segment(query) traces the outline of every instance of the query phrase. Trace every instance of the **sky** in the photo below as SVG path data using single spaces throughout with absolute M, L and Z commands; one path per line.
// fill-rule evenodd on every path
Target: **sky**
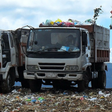
M 58 18 L 62 20 L 63 21 L 67 21 L 68 19 L 72 19 L 80 21 L 83 23 L 84 21 L 88 19 L 92 19 L 94 14 L 94 9 L 99 7 L 102 6 L 103 13 L 99 15 L 99 16 L 96 22 L 98 25 L 103 26 L 109 29 L 110 24 L 112 24 L 111 17 L 110 19 L 111 14 L 110 12 L 112 9 L 112 0 L 4 0 L 0 2 L 0 29 L 2 29 L 9 30 L 7 29 L 13 30 L 19 28 L 23 26 L 28 25 L 35 27 L 38 27 L 40 23 L 45 22 L 47 19 L 50 20 L 54 21 L 58 19 Z M 112 30 L 110 30 L 110 62 L 112 62 Z

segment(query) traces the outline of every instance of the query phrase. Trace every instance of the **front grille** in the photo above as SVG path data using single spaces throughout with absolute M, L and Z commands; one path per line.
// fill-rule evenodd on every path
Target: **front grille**
M 39 63 L 39 68 L 42 70 L 63 70 L 65 65 L 65 63 Z

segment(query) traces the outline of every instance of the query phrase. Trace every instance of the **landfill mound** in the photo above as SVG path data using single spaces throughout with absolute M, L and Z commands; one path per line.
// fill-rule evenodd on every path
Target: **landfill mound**
M 90 89 L 83 91 L 85 92 L 78 93 L 75 89 L 65 90 L 55 90 L 52 88 L 47 88 L 43 89 L 39 92 L 35 93 L 31 93 L 30 89 L 24 89 L 16 87 L 13 91 L 7 94 L 0 94 L 0 112 L 103 112 L 112 112 L 112 90 L 103 90 L 97 89 L 97 90 Z

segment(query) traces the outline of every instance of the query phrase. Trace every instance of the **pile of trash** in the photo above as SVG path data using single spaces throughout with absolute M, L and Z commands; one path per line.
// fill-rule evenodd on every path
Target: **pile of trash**
M 91 24 L 95 23 L 94 22 L 92 19 L 88 19 L 83 22 L 83 23 L 77 20 L 70 19 L 69 18 L 67 22 L 62 21 L 61 19 L 57 19 L 56 21 L 49 20 L 45 20 L 47 21 L 41 23 L 39 26 L 39 27 L 46 26 L 54 26 L 67 27 L 71 27 L 77 25 Z
M 32 92 L 28 89 L 17 88 L 19 89 L 14 89 L 11 93 L 5 94 L 0 94 L 0 111 L 3 112 L 83 112 L 94 112 L 98 111 L 99 112 L 101 111 L 108 112 L 106 111 L 111 112 L 112 108 L 112 91 L 110 90 L 87 90 L 83 92 L 79 93 L 77 91 L 71 90 L 52 90 L 54 89 L 41 90 L 40 92 L 34 93 L 30 93 Z

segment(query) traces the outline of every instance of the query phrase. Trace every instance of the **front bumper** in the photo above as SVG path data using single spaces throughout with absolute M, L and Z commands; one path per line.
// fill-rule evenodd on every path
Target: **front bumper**
M 70 72 L 72 73 L 68 72 L 70 73 L 66 72 L 68 73 L 62 72 L 27 72 L 25 69 L 24 74 L 24 78 L 27 79 L 61 79 L 75 81 L 82 80 L 83 79 L 83 75 L 82 72 L 76 72 L 74 73 Z

